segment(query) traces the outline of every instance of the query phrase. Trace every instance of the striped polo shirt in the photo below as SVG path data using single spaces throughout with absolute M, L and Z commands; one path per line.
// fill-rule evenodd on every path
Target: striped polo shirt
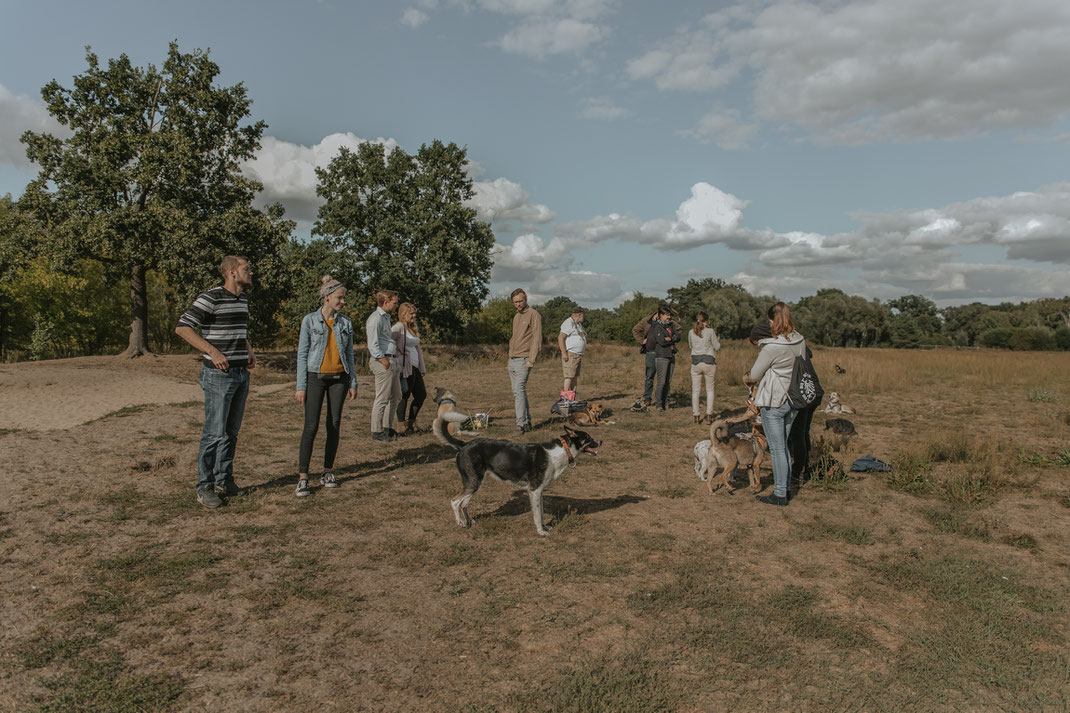
M 203 338 L 223 354 L 231 367 L 247 367 L 249 357 L 247 345 L 248 315 L 248 302 L 245 294 L 234 295 L 222 286 L 218 286 L 201 293 L 179 320 L 178 325 L 199 329 Z M 203 354 L 204 364 L 210 368 L 214 368 L 210 356 Z

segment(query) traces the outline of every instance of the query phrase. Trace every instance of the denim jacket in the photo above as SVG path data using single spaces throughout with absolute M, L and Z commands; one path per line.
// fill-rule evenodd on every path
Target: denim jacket
M 323 360 L 327 344 L 328 327 L 319 309 L 303 317 L 301 328 L 297 356 L 297 391 L 307 390 L 307 377 L 310 366 L 317 372 Z M 349 379 L 349 388 L 357 388 L 353 346 L 353 323 L 341 313 L 336 313 L 334 319 L 334 334 L 337 347 Z

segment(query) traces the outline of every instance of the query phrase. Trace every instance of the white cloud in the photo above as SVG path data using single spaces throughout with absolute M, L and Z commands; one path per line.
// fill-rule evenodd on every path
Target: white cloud
M 14 94 L 0 83 L 0 163 L 7 163 L 21 169 L 29 169 L 33 166 L 26 156 L 26 145 L 19 140 L 25 131 L 44 132 L 63 138 L 70 134 L 69 130 L 52 118 L 42 100 Z
M 1070 114 L 1070 93 L 1066 93 L 1065 68 L 1070 65 L 1070 5 L 1063 0 L 1022 0 L 1013 4 L 1000 0 L 870 0 L 852 3 L 786 0 L 761 5 L 749 3 L 707 15 L 699 27 L 684 28 L 627 64 L 631 78 L 649 80 L 662 89 L 713 91 L 735 81 L 750 81 L 756 117 L 772 122 L 793 124 L 806 128 L 820 141 L 856 144 L 888 139 L 914 140 L 965 137 L 1002 129 L 1046 126 Z
M 612 0 L 457 0 L 456 4 L 468 9 L 474 8 L 517 18 L 517 22 L 494 43 L 506 52 L 537 58 L 562 54 L 580 54 L 609 35 L 609 28 L 600 21 L 616 3 Z
M 475 195 L 467 204 L 476 210 L 478 219 L 501 226 L 507 221 L 513 220 L 527 224 L 539 224 L 551 221 L 557 216 L 546 205 L 532 203 L 529 195 L 519 184 L 504 178 L 500 177 L 491 181 L 476 181 L 473 186 Z
M 732 109 L 716 108 L 699 120 L 693 129 L 681 132 L 685 135 L 695 137 L 704 142 L 712 140 L 720 147 L 727 150 L 734 150 L 746 148 L 751 140 L 757 135 L 757 125 L 743 123 L 739 110 Z
M 619 106 L 608 96 L 601 96 L 599 97 L 589 98 L 585 100 L 581 116 L 588 119 L 610 121 L 630 116 L 631 112 L 626 109 Z
M 706 183 L 701 181 L 692 187 L 691 196 L 678 207 L 675 220 L 661 219 L 642 221 L 634 217 L 615 213 L 584 221 L 569 223 L 560 227 L 559 234 L 570 238 L 578 244 L 589 244 L 614 239 L 651 245 L 661 250 L 684 250 L 702 245 L 723 242 L 741 247 L 753 247 L 748 242 L 757 236 L 759 246 L 769 242 L 763 237 L 739 229 L 743 208 L 747 203 Z M 746 236 L 746 245 L 739 244 L 739 239 Z
M 286 208 L 288 217 L 305 222 L 314 220 L 319 206 L 322 202 L 316 195 L 316 179 L 315 168 L 327 166 L 330 161 L 343 147 L 355 152 L 360 144 L 370 141 L 384 146 L 385 150 L 390 151 L 398 145 L 394 139 L 379 138 L 372 140 L 360 138 L 350 132 L 331 134 L 312 147 L 280 140 L 272 136 L 263 137 L 261 148 L 252 160 L 243 165 L 244 173 L 264 184 L 264 189 L 258 198 L 265 204 L 280 201 Z
M 405 9 L 402 14 L 401 19 L 402 24 L 412 28 L 418 27 L 428 21 L 429 15 L 425 12 L 417 8 L 411 7 Z

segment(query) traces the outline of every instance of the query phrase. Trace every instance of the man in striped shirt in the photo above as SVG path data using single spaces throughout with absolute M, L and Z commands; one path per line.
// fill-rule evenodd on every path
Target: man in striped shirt
M 197 500 L 207 508 L 217 508 L 223 503 L 216 489 L 228 496 L 237 496 L 240 492 L 233 477 L 233 462 L 237 438 L 249 389 L 249 368 L 255 367 L 255 355 L 247 339 L 248 319 L 248 301 L 242 290 L 251 286 L 252 271 L 246 258 L 239 256 L 227 256 L 221 261 L 220 268 L 224 281 L 222 286 L 212 288 L 200 294 L 182 316 L 174 332 L 203 354 L 200 382 L 204 394 L 205 420 L 198 456 Z

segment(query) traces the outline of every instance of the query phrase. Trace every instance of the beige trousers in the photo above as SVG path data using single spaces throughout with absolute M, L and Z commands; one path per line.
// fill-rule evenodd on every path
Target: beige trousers
M 703 377 L 706 381 L 706 414 L 712 414 L 714 401 L 716 364 L 710 364 L 700 363 L 691 365 L 692 397 L 692 408 L 694 416 L 700 416 L 700 395 Z
M 400 380 L 400 370 L 393 357 L 388 357 L 392 366 L 388 369 L 375 359 L 370 359 L 370 368 L 374 377 L 375 391 L 375 396 L 371 411 L 371 432 L 376 433 L 388 429 L 393 429 L 396 424 L 396 409 L 402 398 L 402 392 Z

